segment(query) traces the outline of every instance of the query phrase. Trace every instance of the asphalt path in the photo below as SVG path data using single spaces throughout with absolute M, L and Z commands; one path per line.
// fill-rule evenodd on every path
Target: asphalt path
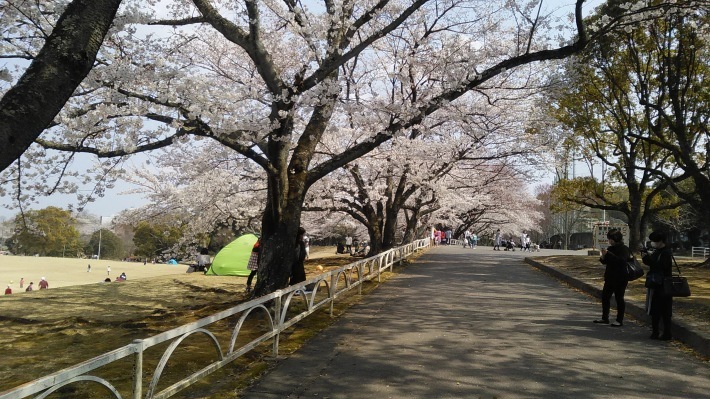
M 484 247 L 472 249 L 451 246 L 433 248 L 399 274 L 366 296 L 362 303 L 350 309 L 332 326 L 311 340 L 295 354 L 284 360 L 243 395 L 247 398 L 596 398 L 710 398 L 710 365 L 672 343 L 648 340 L 649 328 L 628 319 L 621 328 L 593 324 L 592 320 L 600 316 L 600 301 L 575 291 L 522 262 L 529 253 L 497 251 Z

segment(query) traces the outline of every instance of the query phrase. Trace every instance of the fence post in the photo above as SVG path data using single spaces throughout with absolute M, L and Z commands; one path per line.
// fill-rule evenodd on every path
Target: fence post
M 358 295 L 362 295 L 362 285 L 364 282 L 364 263 L 361 263 L 357 265 L 359 271 L 358 276 L 359 283 L 358 286 Z
M 142 380 L 143 358 L 143 340 L 139 339 L 132 341 L 136 351 L 134 358 L 134 370 L 133 393 L 133 399 L 142 399 Z
M 330 278 L 329 292 L 330 298 L 330 309 L 329 311 L 330 317 L 333 317 L 334 304 L 335 294 L 336 292 L 337 276 L 335 273 L 331 273 Z
M 380 257 L 377 261 L 377 271 L 378 283 L 381 283 L 381 273 L 382 257 Z M 371 262 L 375 262 L 374 260 Z
M 282 300 L 282 291 L 280 290 L 275 291 L 278 295 L 274 300 L 274 304 L 275 308 L 274 313 L 274 326 L 276 333 L 274 337 L 273 346 L 273 357 L 276 358 L 278 357 L 278 350 L 280 335 L 282 328 L 281 316 Z

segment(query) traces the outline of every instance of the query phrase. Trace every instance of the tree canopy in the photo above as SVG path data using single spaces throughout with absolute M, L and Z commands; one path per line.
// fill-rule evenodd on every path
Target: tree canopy
M 307 191 L 328 175 L 369 154 L 395 138 L 445 140 L 441 121 L 466 123 L 471 114 L 461 111 L 477 103 L 494 103 L 507 93 L 536 86 L 536 62 L 562 59 L 582 50 L 588 43 L 618 27 L 661 15 L 669 8 L 695 7 L 695 1 L 663 3 L 640 7 L 634 4 L 621 13 L 607 15 L 589 27 L 584 21 L 583 0 L 577 0 L 570 20 L 544 9 L 543 2 L 489 1 L 324 1 L 320 8 L 293 1 L 218 2 L 199 0 L 172 2 L 166 12 L 158 3 L 124 0 L 124 11 L 118 15 L 93 68 L 50 127 L 25 154 L 26 162 L 17 162 L 3 173 L 3 180 L 16 183 L 7 189 L 17 201 L 27 201 L 28 176 L 43 182 L 32 186 L 44 192 L 76 189 L 64 180 L 72 174 L 67 169 L 79 152 L 96 155 L 98 162 L 81 176 L 94 183 L 99 196 L 122 171 L 125 157 L 138 153 L 166 149 L 160 156 L 170 156 L 173 149 L 188 146 L 194 153 L 218 143 L 234 158 L 244 159 L 260 168 L 264 206 L 260 213 L 263 255 L 256 294 L 263 294 L 286 285 Z M 572 38 L 559 43 L 552 25 L 567 31 Z M 38 5 L 23 2 L 17 5 L 34 10 Z M 185 213 L 179 217 L 194 219 L 198 214 Z M 148 34 L 147 27 L 160 28 Z
M 70 256 L 75 257 L 80 255 L 79 233 L 75 227 L 75 221 L 70 212 L 56 207 L 49 207 L 39 210 L 31 210 L 16 216 L 15 220 L 16 232 L 10 239 L 12 243 L 12 251 L 19 254 L 47 256 Z

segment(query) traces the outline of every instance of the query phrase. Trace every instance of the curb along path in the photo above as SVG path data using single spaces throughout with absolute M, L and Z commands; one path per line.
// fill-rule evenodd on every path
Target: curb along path
M 434 248 L 352 308 L 333 325 L 310 341 L 294 355 L 285 360 L 241 396 L 248 398 L 439 398 L 489 397 L 594 398 L 604 397 L 645 398 L 710 398 L 710 365 L 667 344 L 648 340 L 648 328 L 629 321 L 621 329 L 591 324 L 600 311 L 600 304 L 586 296 L 562 286 L 554 279 L 529 267 L 522 261 L 527 253 L 493 251 L 489 248 L 465 249 L 451 246 Z
M 673 338 L 683 342 L 704 357 L 710 357 L 710 335 L 697 326 L 685 322 L 674 314 L 672 324 Z M 547 266 L 530 258 L 526 258 L 525 262 L 534 267 L 568 284 L 573 287 L 596 297 L 601 298 L 601 289 L 568 275 L 561 271 L 552 267 Z M 650 316 L 647 315 L 644 303 L 638 303 L 626 298 L 626 308 L 625 313 L 645 322 L 650 326 Z M 615 301 L 612 297 L 612 305 L 615 305 Z M 616 311 L 612 307 L 612 315 Z

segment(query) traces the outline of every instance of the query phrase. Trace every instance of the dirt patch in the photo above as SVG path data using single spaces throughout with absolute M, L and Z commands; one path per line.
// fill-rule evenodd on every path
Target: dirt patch
M 686 298 L 674 298 L 674 318 L 679 318 L 686 322 L 691 323 L 706 333 L 710 333 L 710 268 L 701 265 L 698 261 L 691 258 L 676 258 L 683 276 L 687 277 L 693 296 Z M 571 276 L 601 289 L 603 285 L 604 266 L 599 261 L 597 256 L 582 257 L 578 256 L 548 256 L 546 257 L 533 257 L 534 260 L 550 267 L 558 269 Z M 643 304 L 645 300 L 646 290 L 644 286 L 644 277 L 638 280 L 630 282 L 625 297 L 637 303 Z
M 0 352 L 3 360 L 0 364 L 0 392 L 126 345 L 139 338 L 145 338 L 210 315 L 244 301 L 245 277 L 207 276 L 200 273 L 178 274 L 112 283 L 69 286 L 34 292 L 30 294 L 3 296 L 0 308 Z M 214 374 L 181 397 L 231 397 L 272 366 L 270 343 L 251 352 Z M 172 358 L 161 380 L 161 389 L 214 360 L 215 352 L 203 337 L 189 337 Z M 336 320 L 324 309 L 281 335 L 280 355 L 285 356 L 293 352 L 312 336 Z M 333 256 L 330 248 L 312 253 L 305 266 L 308 277 L 320 273 L 318 265 L 326 271 L 354 262 L 355 258 L 343 255 Z M 113 368 L 91 373 L 113 381 L 117 378 L 124 380 L 117 386 L 123 397 L 130 397 L 132 360 L 119 361 Z M 267 324 L 256 316 L 245 329 L 244 340 L 249 340 L 264 332 Z M 361 298 L 355 292 L 338 299 L 334 311 L 336 317 Z M 220 340 L 229 337 L 237 320 L 225 320 L 224 325 L 209 328 Z M 144 370 L 153 370 L 165 348 L 157 347 L 146 353 Z M 78 384 L 60 392 L 56 397 L 74 397 L 84 388 Z M 365 293 L 375 288 L 377 283 L 367 283 L 363 289 Z M 297 312 L 299 304 L 294 304 L 292 311 Z

